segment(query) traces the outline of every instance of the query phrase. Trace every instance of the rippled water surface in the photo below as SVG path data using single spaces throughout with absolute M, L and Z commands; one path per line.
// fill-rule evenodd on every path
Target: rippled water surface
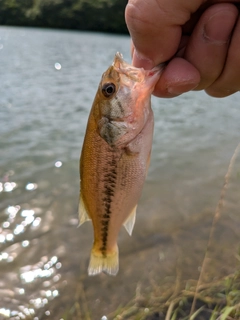
M 0 27 L 0 224 L 0 319 L 104 319 L 104 314 L 110 319 L 117 308 L 124 305 L 135 296 L 136 290 L 154 290 L 155 286 L 165 289 L 174 282 L 180 267 L 183 282 L 188 278 L 197 279 L 209 233 L 213 213 L 217 204 L 231 156 L 240 140 L 240 112 L 239 93 L 224 99 L 213 99 L 203 93 L 193 92 L 174 99 L 152 99 L 155 116 L 155 131 L 151 165 L 137 213 L 137 221 L 131 238 L 123 229 L 119 237 L 120 259 L 120 272 L 115 278 L 102 275 L 89 278 L 86 273 L 92 241 L 92 230 L 90 222 L 77 229 L 78 219 L 77 214 L 79 187 L 79 157 L 88 115 L 101 75 L 112 61 L 116 51 L 121 51 L 129 62 L 129 37 L 89 33 Z M 213 249 L 215 275 L 223 275 L 235 268 L 235 251 L 239 243 L 239 184 L 240 162 L 237 157 L 233 170 Z

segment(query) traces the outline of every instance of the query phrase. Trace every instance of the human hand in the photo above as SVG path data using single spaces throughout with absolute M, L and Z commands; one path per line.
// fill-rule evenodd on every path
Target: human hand
M 129 0 L 125 14 L 126 22 L 133 42 L 132 53 L 134 66 L 149 69 L 163 62 L 168 62 L 154 90 L 155 95 L 161 97 L 174 97 L 190 90 L 204 90 L 210 95 L 216 97 L 224 97 L 232 94 L 240 90 L 240 20 L 237 5 L 240 5 L 240 0 L 216 0 L 193 0 L 189 1 L 181 0 Z

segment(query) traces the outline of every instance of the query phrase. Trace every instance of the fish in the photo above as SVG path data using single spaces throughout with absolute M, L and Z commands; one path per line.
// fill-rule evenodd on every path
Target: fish
M 79 209 L 79 226 L 90 219 L 93 225 L 94 239 L 88 270 L 88 275 L 96 275 L 102 272 L 111 275 L 117 275 L 119 268 L 119 257 L 117 239 L 120 230 L 123 224 L 130 236 L 134 226 L 137 206 L 148 170 L 152 145 L 154 121 L 151 105 L 151 97 L 154 87 L 160 76 L 161 68 L 157 66 L 151 70 L 146 70 L 134 67 L 123 60 L 121 53 L 116 53 L 113 63 L 103 74 L 90 112 L 80 158 L 80 186 Z

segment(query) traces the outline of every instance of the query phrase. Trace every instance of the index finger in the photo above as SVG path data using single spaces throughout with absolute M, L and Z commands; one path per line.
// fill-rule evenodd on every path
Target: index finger
M 125 15 L 126 22 L 134 45 L 133 64 L 137 67 L 143 67 L 146 69 L 150 69 L 154 66 L 160 63 L 168 60 L 176 53 L 181 39 L 182 27 L 190 18 L 192 13 L 196 11 L 205 0 L 184 1 L 186 0 L 170 0 L 166 1 L 160 0 L 129 0 L 126 8 Z

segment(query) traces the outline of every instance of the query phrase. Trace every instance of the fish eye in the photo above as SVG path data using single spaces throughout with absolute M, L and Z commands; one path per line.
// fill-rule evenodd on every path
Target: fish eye
M 102 87 L 102 92 L 105 97 L 109 97 L 115 93 L 116 87 L 114 83 L 105 83 Z

